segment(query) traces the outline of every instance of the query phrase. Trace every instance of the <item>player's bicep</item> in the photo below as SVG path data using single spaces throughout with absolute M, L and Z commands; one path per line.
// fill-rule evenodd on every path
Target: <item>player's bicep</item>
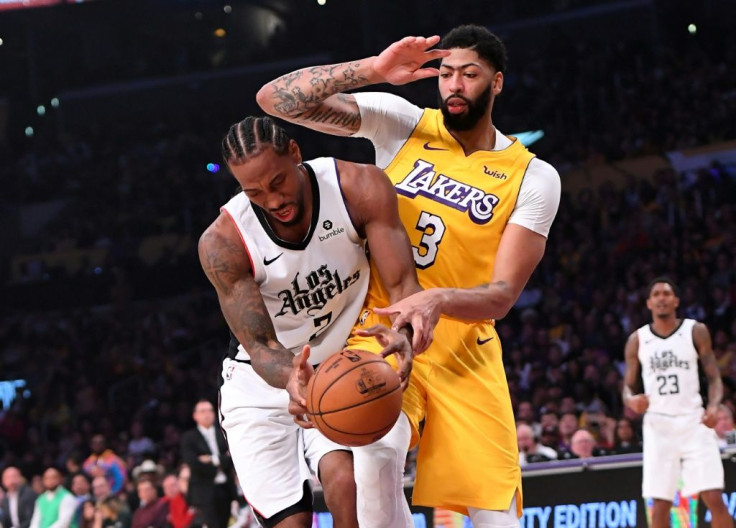
M 625 356 L 625 362 L 624 385 L 632 389 L 637 385 L 640 372 L 640 365 L 638 357 L 639 342 L 637 333 L 636 332 L 630 335 L 626 343 L 624 352 Z

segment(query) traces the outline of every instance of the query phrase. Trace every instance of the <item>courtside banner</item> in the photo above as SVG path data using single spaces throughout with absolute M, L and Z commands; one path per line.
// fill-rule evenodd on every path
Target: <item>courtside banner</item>
M 523 475 L 524 507 L 520 523 L 522 528 L 624 528 L 647 527 L 650 507 L 641 497 L 641 454 L 592 458 L 586 461 L 572 460 L 532 464 L 524 468 Z M 699 501 L 692 497 L 682 497 L 678 494 L 673 498 L 672 521 L 673 528 L 694 527 L 697 518 L 697 525 L 703 527 L 710 521 L 710 515 Z M 472 528 L 469 519 L 453 512 L 412 507 L 415 528 Z M 736 517 L 736 451 L 725 451 L 723 455 L 726 483 L 724 494 L 727 506 L 732 515 Z M 313 528 L 333 528 L 331 516 L 327 513 L 321 491 L 317 490 L 315 494 L 315 512 Z M 409 498 L 413 489 L 408 485 L 404 491 Z

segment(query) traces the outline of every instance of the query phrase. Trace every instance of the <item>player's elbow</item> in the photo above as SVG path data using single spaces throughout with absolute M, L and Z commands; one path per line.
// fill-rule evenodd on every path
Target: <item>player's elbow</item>
M 263 111 L 271 115 L 276 115 L 274 100 L 272 96 L 273 89 L 267 84 L 267 85 L 262 86 L 256 95 L 256 99 L 257 103 Z
M 518 296 L 507 288 L 500 288 L 494 296 L 492 307 L 493 313 L 491 317 L 495 319 L 502 319 L 507 316 L 517 300 Z

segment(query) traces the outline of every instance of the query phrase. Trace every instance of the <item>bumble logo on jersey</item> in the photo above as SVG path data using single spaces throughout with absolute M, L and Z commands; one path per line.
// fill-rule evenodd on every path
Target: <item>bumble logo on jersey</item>
M 280 311 L 276 313 L 274 317 L 279 317 L 289 313 L 294 316 L 306 309 L 309 316 L 318 312 L 327 304 L 328 300 L 335 298 L 360 279 L 360 269 L 356 270 L 346 278 L 340 277 L 338 270 L 330 271 L 325 264 L 316 269 L 301 279 L 298 272 L 291 281 L 291 288 L 282 290 L 277 294 L 283 303 Z

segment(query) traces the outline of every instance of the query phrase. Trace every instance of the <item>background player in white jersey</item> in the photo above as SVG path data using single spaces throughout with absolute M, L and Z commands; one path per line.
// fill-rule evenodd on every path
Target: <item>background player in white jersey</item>
M 644 497 L 653 499 L 652 528 L 660 528 L 670 526 L 670 510 L 680 475 L 683 482 L 682 494 L 686 496 L 698 493 L 712 513 L 712 526 L 716 528 L 733 527 L 733 521 L 723 501 L 724 473 L 714 427 L 723 390 L 720 375 L 712 349 L 709 331 L 704 324 L 690 319 L 678 319 L 676 313 L 679 302 L 676 284 L 666 278 L 656 278 L 648 287 L 647 308 L 652 312 L 652 323 L 639 329 L 630 336 L 625 347 L 626 368 L 623 392 L 624 403 L 637 413 L 644 414 L 643 435 L 643 476 L 642 493 Z M 708 406 L 703 408 L 698 372 L 698 359 L 702 363 L 708 382 Z M 644 383 L 644 394 L 635 394 L 640 372 Z
M 364 245 L 368 241 L 382 281 L 396 299 L 419 289 L 407 235 L 398 218 L 395 192 L 385 174 L 374 166 L 322 158 L 303 163 L 297 143 L 269 118 L 248 118 L 232 126 L 223 143 L 223 157 L 244 191 L 231 199 L 200 239 L 199 249 L 201 264 L 216 290 L 224 316 L 240 345 L 224 362 L 221 401 L 222 423 L 244 494 L 263 526 L 285 528 L 312 526 L 309 466 L 321 477 L 327 503 L 338 527 L 357 527 L 356 495 L 350 450 L 326 440 L 317 430 L 299 429 L 288 412 L 289 392 L 294 392 L 305 370 L 311 374 L 306 358 L 315 365 L 341 349 L 360 313 L 367 287 L 369 268 Z M 384 327 L 371 331 L 392 350 L 401 354 L 400 375 L 406 381 L 411 365 L 411 348 L 405 336 Z M 409 423 L 388 433 L 409 436 Z M 357 450 L 355 457 L 370 456 L 369 452 Z M 368 518 L 365 526 L 380 526 Z

